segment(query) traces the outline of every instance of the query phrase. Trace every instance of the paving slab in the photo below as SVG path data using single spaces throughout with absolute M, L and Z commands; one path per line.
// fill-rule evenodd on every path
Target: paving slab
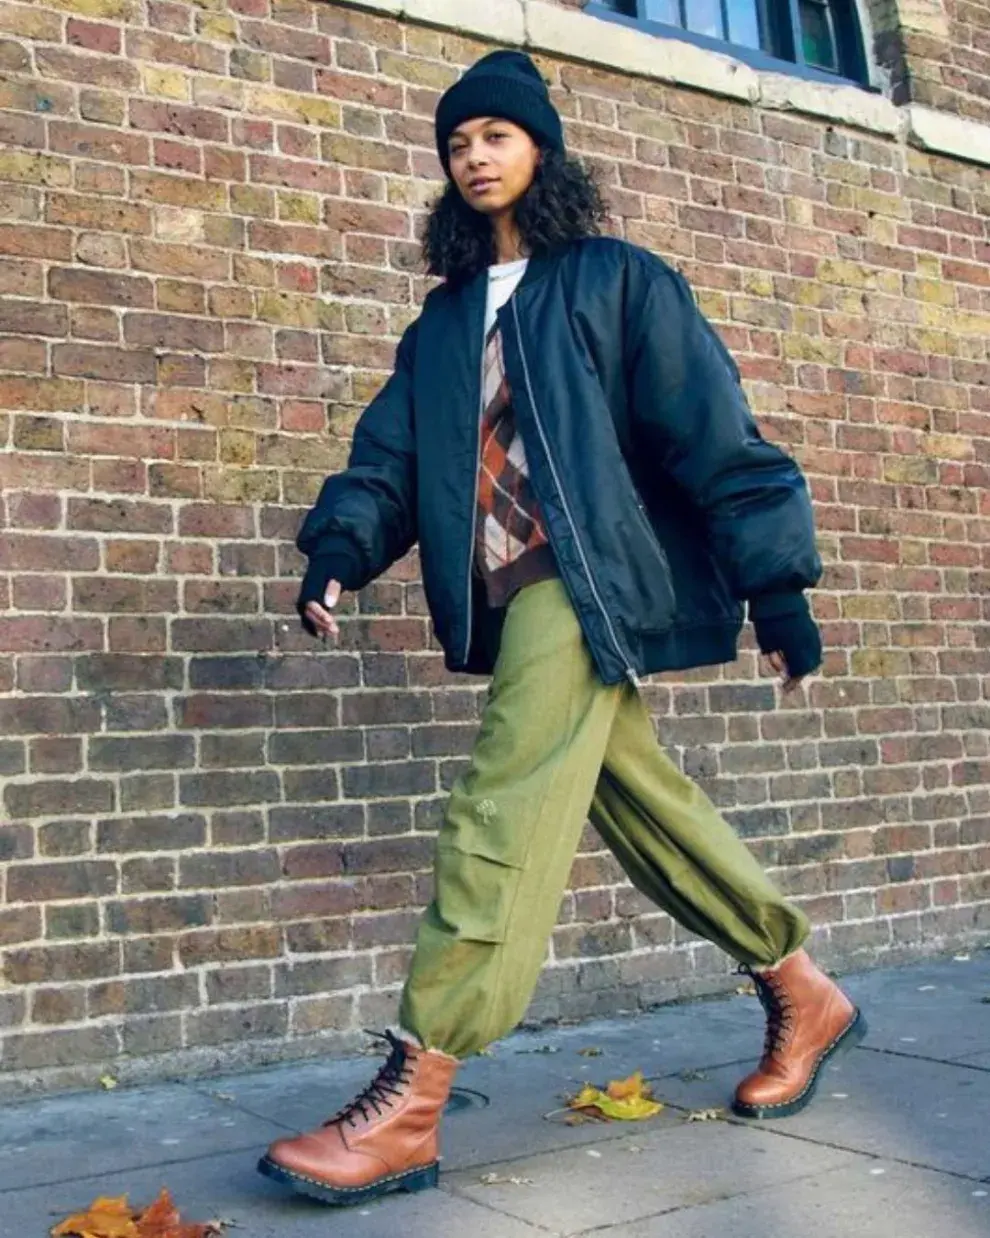
M 971 1066 L 975 1069 L 990 1070 L 990 1050 L 974 1054 L 958 1059 L 958 1064 Z
M 245 1075 L 34 1100 L 0 1109 L 0 1233 L 5 1238 L 43 1238 L 51 1224 L 102 1194 L 129 1194 L 134 1203 L 146 1203 L 167 1183 L 188 1216 L 234 1220 L 230 1238 L 307 1238 L 347 1232 L 348 1238 L 530 1238 L 555 1235 L 624 1238 L 785 1238 L 809 1231 L 817 1238 L 986 1238 L 990 1233 L 990 1148 L 984 1134 L 990 1106 L 990 1004 L 990 956 L 984 953 L 964 962 L 945 961 L 849 977 L 844 983 L 866 1010 L 874 1027 L 865 1045 L 842 1058 L 827 1072 L 815 1104 L 801 1116 L 760 1124 L 685 1121 L 685 1111 L 723 1106 L 762 1044 L 763 1014 L 752 996 L 665 1007 L 641 1016 L 514 1036 L 466 1067 L 446 1123 L 442 1189 L 339 1212 L 295 1196 L 255 1173 L 256 1157 L 274 1136 L 315 1124 L 353 1096 L 371 1077 L 380 1056 L 279 1066 Z M 584 1082 L 602 1083 L 643 1069 L 668 1108 L 650 1123 L 570 1126 L 545 1117 Z M 532 1182 L 482 1182 L 488 1173 Z
M 818 1238 L 985 1238 L 990 1231 L 990 1194 L 963 1180 L 923 1170 L 869 1161 L 790 1182 L 782 1189 L 772 1188 L 697 1207 L 681 1210 L 606 1230 L 608 1238 L 753 1238 L 791 1238 L 808 1233 Z
M 959 1065 L 920 1060 L 860 1048 L 847 1053 L 824 1071 L 814 1103 L 800 1115 L 763 1121 L 758 1125 L 791 1136 L 978 1178 L 990 1175 L 990 1144 L 986 1137 L 986 1115 L 990 1113 L 990 1073 Z M 722 1068 L 711 1072 L 706 1079 L 688 1085 L 675 1076 L 657 1088 L 659 1099 L 694 1108 L 720 1104 L 734 1076 Z
M 353 1238 L 534 1238 L 544 1232 L 481 1204 L 436 1189 L 415 1195 L 396 1195 L 365 1208 L 334 1209 L 295 1195 L 257 1174 L 251 1156 L 227 1153 L 165 1168 L 106 1173 L 67 1184 L 0 1194 L 0 1230 L 5 1238 L 43 1238 L 57 1221 L 88 1205 L 97 1195 L 127 1194 L 134 1205 L 145 1205 L 167 1184 L 186 1218 L 203 1221 L 220 1217 L 231 1223 L 230 1238 L 323 1238 L 338 1234 Z
M 634 1224 L 607 1229 L 608 1238 L 713 1238 L 730 1233 L 732 1238 L 794 1238 L 794 1234 L 814 1233 L 814 1238 L 932 1238 L 938 1234 L 947 1238 L 985 1238 L 990 1231 L 990 1193 L 954 1177 L 875 1161 L 868 1161 L 788 1183 L 785 1190 L 761 1190 L 715 1203 L 648 1218 Z
M 868 1046 L 915 1056 L 929 1057 L 945 1061 L 954 1060 L 988 1048 L 990 1044 L 990 1003 L 981 1000 L 990 996 L 990 953 L 984 951 L 958 959 L 876 971 L 847 978 L 842 983 L 854 1000 L 863 1006 L 869 1025 Z
M 729 1014 L 722 1003 L 703 1003 L 662 1009 L 641 1017 L 513 1036 L 495 1047 L 492 1057 L 479 1057 L 467 1063 L 458 1076 L 459 1093 L 444 1125 L 445 1164 L 456 1169 L 601 1140 L 602 1127 L 570 1127 L 545 1118 L 588 1081 L 600 1085 L 640 1070 L 649 1077 L 662 1077 L 702 1065 L 736 1062 L 756 1054 L 763 1039 L 759 1013 L 743 1008 Z M 312 1127 L 334 1112 L 367 1083 L 381 1059 L 371 1056 L 355 1061 L 301 1063 L 190 1085 L 210 1097 L 220 1096 L 229 1105 L 294 1131 Z M 582 1055 L 591 1049 L 597 1056 Z
M 782 1185 L 793 1179 L 853 1162 L 851 1154 L 783 1138 L 768 1131 L 743 1129 L 718 1122 L 683 1123 L 640 1128 L 633 1134 L 590 1148 L 574 1148 L 513 1163 L 510 1174 L 529 1181 L 524 1184 L 482 1185 L 475 1171 L 447 1175 L 447 1189 L 564 1237 L 592 1229 L 634 1221 L 670 1209 L 694 1206 L 774 1183 Z
M 0 1110 L 0 1190 L 78 1178 L 105 1172 L 108 1167 L 125 1170 L 213 1154 L 229 1148 L 242 1148 L 277 1137 L 282 1131 L 277 1125 L 251 1116 L 217 1100 L 178 1085 L 70 1095 L 14 1104 Z

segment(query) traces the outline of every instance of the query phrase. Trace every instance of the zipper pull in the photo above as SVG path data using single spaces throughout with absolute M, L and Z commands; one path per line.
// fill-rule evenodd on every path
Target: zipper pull
M 635 670 L 631 667 L 627 667 L 626 672 L 626 677 L 632 686 L 638 691 L 641 689 L 641 682 Z

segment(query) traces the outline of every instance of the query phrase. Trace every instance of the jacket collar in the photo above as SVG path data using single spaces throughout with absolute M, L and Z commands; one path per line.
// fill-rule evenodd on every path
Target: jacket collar
M 517 290 L 522 291 L 539 282 L 556 269 L 571 247 L 571 243 L 564 243 L 530 258 L 525 272 Z M 484 302 L 487 294 L 488 278 L 487 269 L 483 269 L 466 283 L 450 291 L 469 305 L 479 301 Z
M 520 290 L 526 289 L 544 278 L 558 267 L 563 257 L 569 250 L 571 244 L 563 244 L 552 248 L 540 255 L 531 257 L 526 270 L 519 286 Z

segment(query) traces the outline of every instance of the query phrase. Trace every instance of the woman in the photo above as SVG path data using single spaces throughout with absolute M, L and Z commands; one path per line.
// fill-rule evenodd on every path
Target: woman
M 561 122 L 537 69 L 525 55 L 502 51 L 486 56 L 443 96 L 436 117 L 438 152 L 450 181 L 430 219 L 424 248 L 431 273 L 444 277 L 399 345 L 394 374 L 359 422 L 347 471 L 327 480 L 297 542 L 310 559 L 298 605 L 307 631 L 332 638 L 340 590 L 359 590 L 419 542 L 429 608 L 450 669 L 494 675 L 469 769 L 453 789 L 437 842 L 435 898 L 422 920 L 388 1060 L 368 1089 L 317 1132 L 273 1144 L 260 1169 L 328 1203 L 362 1202 L 393 1189 L 414 1190 L 437 1183 L 439 1119 L 459 1062 L 514 1028 L 532 996 L 585 820 L 589 816 L 636 886 L 688 928 L 723 947 L 753 977 L 769 1018 L 763 1060 L 736 1091 L 735 1111 L 751 1117 L 795 1112 L 807 1103 L 826 1057 L 863 1034 L 862 1016 L 800 948 L 810 929 L 802 912 L 786 903 L 704 795 L 662 754 L 637 686 L 641 674 L 732 661 L 746 601 L 762 649 L 789 691 L 820 665 L 821 641 L 803 593 L 821 574 L 806 486 L 795 463 L 760 437 L 725 349 L 697 311 L 685 281 L 655 256 L 598 233 L 604 207 L 592 180 L 565 154 Z

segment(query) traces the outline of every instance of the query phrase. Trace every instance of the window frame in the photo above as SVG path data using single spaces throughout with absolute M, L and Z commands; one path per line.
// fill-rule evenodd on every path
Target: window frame
M 842 71 L 834 73 L 814 67 L 804 61 L 798 0 L 760 0 L 760 5 L 774 33 L 794 59 L 776 56 L 767 51 L 729 42 L 640 16 L 626 15 L 606 6 L 602 0 L 591 0 L 582 10 L 589 15 L 646 32 L 661 38 L 674 39 L 733 58 L 757 70 L 780 73 L 810 81 L 842 86 L 853 86 L 876 93 L 877 89 L 871 82 L 860 19 L 856 0 L 828 0 L 834 19 L 837 53 Z M 645 10 L 645 0 L 633 0 L 638 15 Z M 786 12 L 787 20 L 781 21 L 782 10 Z

